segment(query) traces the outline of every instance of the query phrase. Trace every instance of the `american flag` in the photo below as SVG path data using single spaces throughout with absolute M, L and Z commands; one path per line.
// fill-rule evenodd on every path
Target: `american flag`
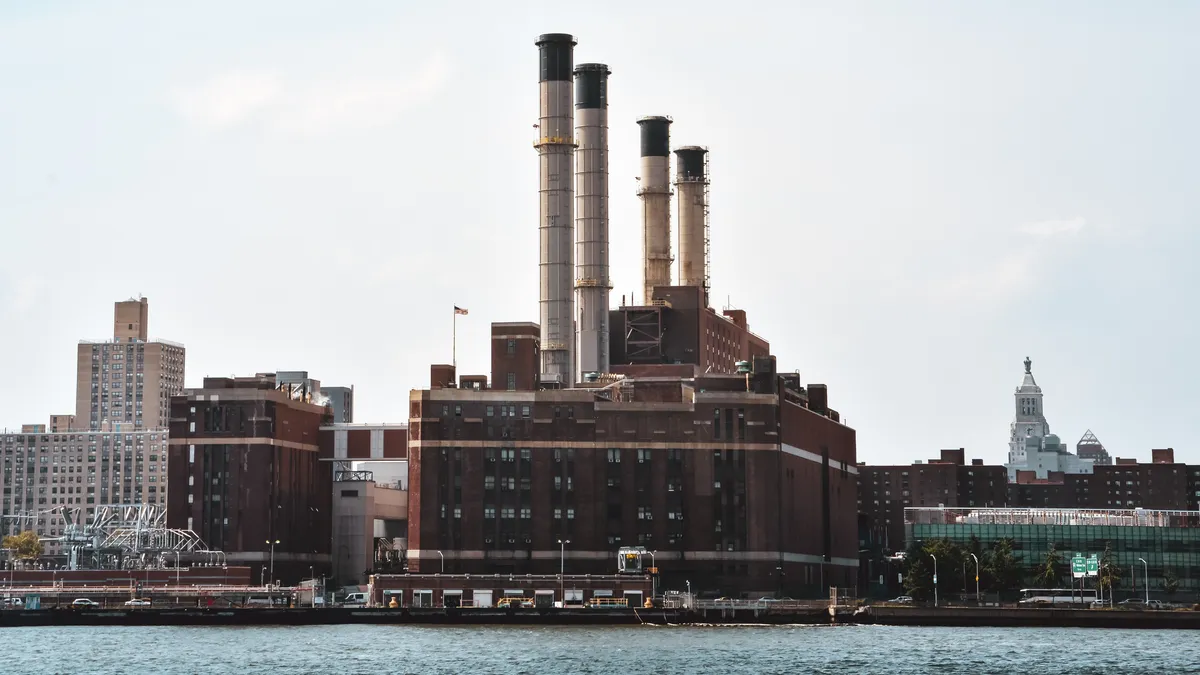
M 457 315 L 468 315 L 468 310 L 454 305 L 454 313 Z

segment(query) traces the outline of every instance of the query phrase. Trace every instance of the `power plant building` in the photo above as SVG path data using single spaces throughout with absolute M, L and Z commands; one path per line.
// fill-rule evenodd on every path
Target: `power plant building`
M 201 389 L 189 389 L 172 398 L 169 442 L 167 519 L 169 527 L 192 530 L 212 549 L 226 551 L 229 563 L 252 566 L 255 579 L 269 581 L 265 575 L 273 569 L 275 578 L 289 584 L 308 577 L 310 565 L 320 573 L 328 573 L 330 564 L 331 462 L 320 462 L 319 429 L 332 421 L 332 407 L 312 401 L 317 394 L 300 382 L 283 382 L 273 373 L 261 373 L 251 377 L 205 378 Z
M 655 551 L 664 587 L 684 587 L 684 582 L 729 593 L 817 594 L 826 585 L 852 586 L 857 574 L 855 433 L 827 406 L 824 386 L 800 387 L 798 375 L 775 373 L 773 357 L 755 359 L 752 373 L 706 376 L 690 365 L 691 375 L 633 377 L 607 376 L 569 390 L 514 391 L 444 388 L 413 391 L 410 397 L 408 570 L 455 573 L 548 574 L 556 572 L 564 554 L 568 573 L 606 574 L 618 547 L 639 545 Z M 561 553 L 559 540 L 572 542 Z

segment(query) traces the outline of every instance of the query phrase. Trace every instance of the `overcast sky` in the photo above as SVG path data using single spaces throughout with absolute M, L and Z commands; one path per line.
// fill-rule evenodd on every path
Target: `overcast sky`
M 186 343 L 189 387 L 209 376 L 304 368 L 327 385 L 356 385 L 356 422 L 404 421 L 409 389 L 427 387 L 429 363 L 450 361 L 452 306 L 470 309 L 458 322 L 459 373 L 488 373 L 490 321 L 537 321 L 537 50 L 538 33 L 568 31 L 577 37 L 576 61 L 609 63 L 613 306 L 641 285 L 637 116 L 672 115 L 672 144 L 711 147 L 713 296 L 747 311 L 751 329 L 769 339 L 782 369 L 830 386 L 830 402 L 858 432 L 858 457 L 869 462 L 909 462 L 954 446 L 992 462 L 1003 462 L 1023 358 L 1031 356 L 1051 427 L 1071 446 L 1090 427 L 1114 454 L 1149 459 L 1149 448 L 1174 446 L 1177 459 L 1200 463 L 1198 371 L 1200 98 L 1195 79 L 1200 56 L 1200 5 L 1191 2 L 607 3 L 221 2 L 15 2 L 0 5 L 0 426 L 46 422 L 50 413 L 73 412 L 75 343 L 111 336 L 112 302 L 142 293 L 150 299 L 150 335 Z

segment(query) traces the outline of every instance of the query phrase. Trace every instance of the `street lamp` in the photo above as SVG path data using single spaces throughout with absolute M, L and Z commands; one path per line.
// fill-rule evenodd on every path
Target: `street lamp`
M 310 565 L 311 603 L 311 607 L 315 608 L 316 583 L 314 567 Z
M 441 561 L 441 573 L 444 574 L 444 556 L 442 552 L 443 551 L 438 550 L 437 552 L 440 557 Z
M 567 539 L 557 539 L 560 546 L 560 591 L 561 607 L 566 609 L 565 590 L 565 545 L 571 543 L 571 540 Z
M 280 540 L 266 540 L 266 542 L 270 547 L 270 575 L 272 578 L 272 582 L 274 582 L 273 563 L 273 554 L 275 545 L 280 544 Z
M 656 597 L 656 588 L 657 584 L 656 581 L 658 574 L 655 555 L 657 551 L 648 551 L 652 558 L 652 563 L 653 573 L 651 579 L 652 582 L 651 597 Z
M 937 563 L 937 559 L 935 555 L 931 554 L 930 555 L 933 560 L 934 566 L 933 580 L 934 590 L 935 607 L 939 606 L 938 605 L 938 586 Z
M 969 555 L 974 559 L 976 566 L 976 586 L 977 588 L 976 597 L 977 605 L 980 601 L 979 580 L 979 559 L 975 554 L 971 553 Z
M 1144 577 L 1145 597 L 1145 601 L 1148 606 L 1149 598 L 1148 592 L 1149 590 L 1148 563 L 1144 558 L 1138 558 L 1138 560 L 1144 564 L 1144 568 L 1145 572 Z

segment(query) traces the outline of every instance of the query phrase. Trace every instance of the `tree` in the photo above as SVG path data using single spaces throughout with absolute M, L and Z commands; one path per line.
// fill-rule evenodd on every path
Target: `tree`
M 950 595 L 959 593 L 963 587 L 962 573 L 964 556 L 962 549 L 947 539 L 939 539 L 910 547 L 906 555 L 905 568 L 905 591 L 916 600 L 933 600 L 935 587 L 933 578 L 936 570 L 938 595 L 943 600 Z
M 1111 542 L 1106 542 L 1106 545 L 1099 561 L 1098 580 L 1099 586 L 1102 590 L 1107 591 L 1107 596 L 1110 601 L 1112 600 L 1112 590 L 1121 578 L 1121 570 L 1115 563 L 1111 548 Z
M 1174 596 L 1178 589 L 1179 581 L 1177 576 L 1171 568 L 1164 571 L 1163 582 L 1163 588 L 1165 593 L 1169 596 Z
M 12 550 L 15 559 L 37 559 L 43 554 L 44 548 L 35 532 L 27 530 L 15 535 L 5 536 L 0 544 L 3 548 Z
M 1014 555 L 1012 549 L 1012 539 L 1005 538 L 997 541 L 988 557 L 987 563 L 990 579 L 989 590 L 995 592 L 1003 594 L 1011 594 L 1021 588 L 1023 575 L 1020 564 Z
M 1052 543 L 1043 564 L 1037 571 L 1035 575 L 1035 581 L 1040 587 L 1053 589 L 1058 587 L 1065 572 L 1061 554 L 1056 549 L 1056 545 Z

